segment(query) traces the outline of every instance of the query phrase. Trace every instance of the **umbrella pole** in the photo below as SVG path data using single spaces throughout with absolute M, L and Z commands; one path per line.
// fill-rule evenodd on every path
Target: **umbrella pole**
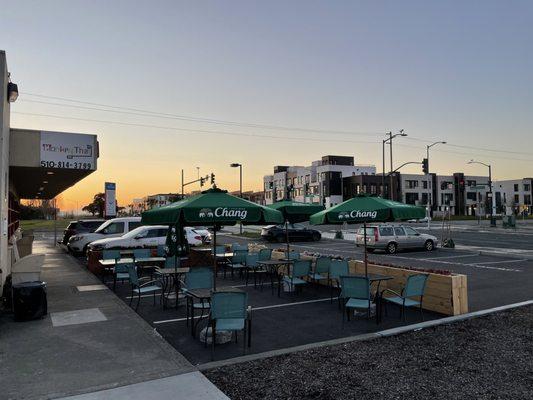
M 366 220 L 363 224 L 364 232 L 364 257 L 365 273 L 365 277 L 368 277 L 368 265 L 367 246 L 367 235 Z
M 288 220 L 286 220 L 285 225 L 286 236 L 287 248 L 287 256 L 286 254 L 287 259 L 289 258 L 290 250 L 289 238 L 288 225 Z
M 216 225 L 214 222 L 213 227 L 213 251 L 214 267 L 213 274 L 214 272 L 213 286 L 213 290 L 216 290 L 217 267 L 216 247 Z

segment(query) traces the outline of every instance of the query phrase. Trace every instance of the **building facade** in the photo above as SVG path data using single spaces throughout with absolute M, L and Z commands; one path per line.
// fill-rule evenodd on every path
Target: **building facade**
M 273 175 L 266 175 L 263 180 L 265 204 L 270 204 L 288 198 L 301 202 L 322 204 L 327 207 L 331 207 L 343 201 L 343 179 L 347 177 L 365 175 L 375 175 L 376 171 L 375 166 L 354 164 L 354 157 L 348 156 L 338 156 L 328 155 L 319 160 L 315 161 L 309 166 L 275 166 Z
M 533 199 L 533 178 L 521 178 L 523 179 L 505 180 L 494 182 L 494 187 L 496 199 L 496 205 L 498 212 L 509 214 L 513 213 L 516 215 L 524 213 L 528 215 L 533 212 L 532 197 Z

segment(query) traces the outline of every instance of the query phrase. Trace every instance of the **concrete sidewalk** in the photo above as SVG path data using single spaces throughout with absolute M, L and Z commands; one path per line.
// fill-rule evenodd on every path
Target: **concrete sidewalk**
M 84 269 L 71 257 L 46 243 L 37 241 L 34 245 L 34 252 L 47 254 L 43 271 L 43 280 L 47 282 L 48 300 L 48 314 L 44 319 L 27 322 L 14 322 L 11 314 L 0 315 L 0 399 L 45 399 L 84 394 L 80 399 L 110 398 L 137 398 L 130 393 L 143 393 L 142 399 L 169 398 L 228 399 L 225 395 L 203 376 L 178 352 L 154 331 L 151 327 L 93 275 Z

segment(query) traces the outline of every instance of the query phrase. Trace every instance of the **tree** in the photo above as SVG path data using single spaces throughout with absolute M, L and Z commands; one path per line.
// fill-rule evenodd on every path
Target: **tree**
M 94 216 L 98 213 L 98 217 L 103 218 L 105 203 L 105 194 L 103 193 L 98 193 L 94 195 L 93 200 L 91 203 L 83 207 L 82 210 L 83 211 L 89 212 L 92 216 Z

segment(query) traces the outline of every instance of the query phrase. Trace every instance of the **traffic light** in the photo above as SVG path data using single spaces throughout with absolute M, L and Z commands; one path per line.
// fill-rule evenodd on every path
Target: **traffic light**
M 273 181 L 269 182 L 269 189 L 273 189 L 273 182 L 271 182 Z
M 211 184 L 214 185 L 215 183 L 215 174 L 213 173 L 211 173 L 210 178 Z
M 205 182 L 205 178 L 203 177 L 201 177 L 200 180 L 200 186 L 203 186 Z
M 422 161 L 422 169 L 424 174 L 428 174 L 429 173 L 428 160 L 429 159 L 425 158 Z

